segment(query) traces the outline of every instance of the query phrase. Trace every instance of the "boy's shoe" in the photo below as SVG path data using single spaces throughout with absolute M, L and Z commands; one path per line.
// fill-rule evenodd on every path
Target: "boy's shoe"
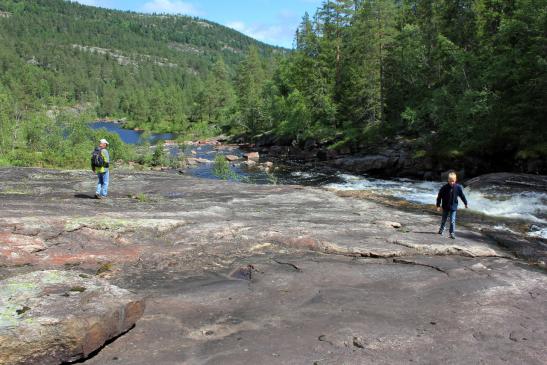
M 456 238 L 454 233 L 450 233 L 450 237 L 451 239 L 455 239 Z
M 95 198 L 97 199 L 101 199 L 101 195 L 97 194 L 95 194 Z
M 441 235 L 443 234 L 443 230 L 441 229 L 439 229 L 438 234 Z

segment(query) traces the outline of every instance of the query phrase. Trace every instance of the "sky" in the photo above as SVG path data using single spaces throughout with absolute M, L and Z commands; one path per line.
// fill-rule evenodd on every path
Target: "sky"
M 112 9 L 125 10 L 148 13 L 159 13 L 180 14 L 200 17 L 227 26 L 268 44 L 292 48 L 295 31 L 305 12 L 313 14 L 321 4 L 323 0 L 135 0 L 77 0 L 78 3 Z

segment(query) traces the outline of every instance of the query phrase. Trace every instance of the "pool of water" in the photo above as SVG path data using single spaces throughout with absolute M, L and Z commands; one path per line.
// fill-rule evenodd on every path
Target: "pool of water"
M 144 131 L 137 131 L 129 129 L 124 129 L 122 125 L 117 123 L 109 122 L 92 122 L 89 126 L 93 129 L 105 129 L 109 132 L 113 132 L 118 134 L 123 142 L 127 144 L 137 144 L 145 142 L 153 143 L 159 140 L 168 140 L 176 138 L 176 135 L 172 133 L 158 134 L 150 134 L 147 138 L 143 138 Z

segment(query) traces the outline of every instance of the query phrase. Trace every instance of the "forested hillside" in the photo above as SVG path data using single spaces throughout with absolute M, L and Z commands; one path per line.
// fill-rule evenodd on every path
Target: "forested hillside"
M 35 165 L 59 167 L 85 167 L 98 134 L 85 127 L 86 122 L 99 118 L 124 119 L 127 127 L 136 127 L 153 131 L 176 131 L 194 138 L 221 133 L 236 113 L 236 99 L 232 81 L 241 61 L 252 48 L 265 68 L 272 70 L 275 58 L 282 56 L 287 50 L 266 45 L 226 27 L 202 19 L 183 16 L 149 15 L 96 8 L 61 0 L 0 0 L 0 165 Z M 124 146 L 116 135 L 108 135 L 115 157 L 125 159 L 133 158 L 130 147 Z
M 196 105 L 212 85 L 220 82 L 227 93 L 234 93 L 222 82 L 231 80 L 239 63 L 251 46 L 256 47 L 264 60 L 284 51 L 260 43 L 236 31 L 201 19 L 182 16 L 150 15 L 101 9 L 58 0 L 1 0 L 0 5 L 0 81 L 21 110 L 37 110 L 44 106 L 84 104 L 90 103 L 100 117 L 126 118 L 132 125 L 155 130 L 183 130 L 202 118 Z
M 246 117 L 255 129 L 254 133 L 273 129 L 277 135 L 303 142 L 308 139 L 324 140 L 351 147 L 354 151 L 369 150 L 404 139 L 412 143 L 416 157 L 430 156 L 436 159 L 480 158 L 489 162 L 490 169 L 515 169 L 515 163 L 547 158 L 547 37 L 547 2 L 540 0 L 401 0 L 328 0 L 313 16 L 305 15 L 296 35 L 297 50 L 283 61 L 272 79 L 264 82 L 262 89 L 263 103 L 258 105 L 261 122 L 253 115 Z
M 482 161 L 477 171 L 510 170 L 545 173 L 547 154 L 547 34 L 547 2 L 541 0 L 325 0 L 314 15 L 305 14 L 295 36 L 296 49 L 291 52 L 261 44 L 230 29 L 200 19 L 179 16 L 147 15 L 94 8 L 58 0 L 0 0 L 0 122 L 2 126 L 1 152 L 32 151 L 35 161 L 42 148 L 28 113 L 65 106 L 79 106 L 99 117 L 126 118 L 128 126 L 158 131 L 177 131 L 196 136 L 223 132 L 256 140 L 266 135 L 275 142 L 301 146 L 314 145 L 366 153 L 398 143 L 410 144 L 413 157 L 441 161 Z

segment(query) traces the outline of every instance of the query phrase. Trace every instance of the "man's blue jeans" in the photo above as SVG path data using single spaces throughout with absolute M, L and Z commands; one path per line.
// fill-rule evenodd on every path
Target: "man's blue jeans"
M 445 225 L 448 218 L 450 218 L 450 222 L 449 233 L 455 233 L 456 215 L 456 210 L 447 210 L 443 209 L 441 225 L 439 230 L 440 232 L 444 231 Z
M 99 195 L 103 197 L 106 197 L 108 192 L 109 176 L 109 171 L 107 168 L 104 173 L 98 173 L 98 182 L 96 190 L 96 195 Z

